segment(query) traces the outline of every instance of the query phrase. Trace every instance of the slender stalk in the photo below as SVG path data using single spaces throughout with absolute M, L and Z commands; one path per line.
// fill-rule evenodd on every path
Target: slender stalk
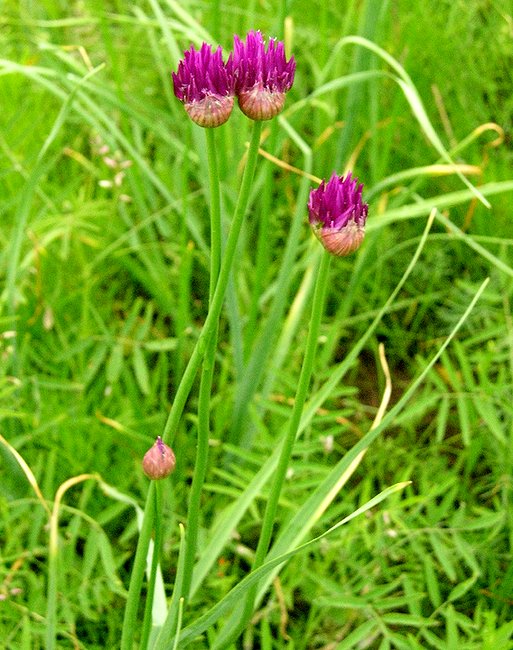
M 180 538 L 177 564 L 176 569 L 176 576 L 174 586 L 174 592 L 168 610 L 166 618 L 158 634 L 152 647 L 152 650 L 169 650 L 173 636 L 179 637 L 181 625 L 181 617 L 183 602 L 183 598 L 178 596 L 182 591 L 184 567 L 185 549 L 185 530 L 183 524 L 178 524 Z
M 312 374 L 313 366 L 318 340 L 320 324 L 324 307 L 331 255 L 324 251 L 319 265 L 313 301 L 305 352 L 289 426 L 286 434 L 273 481 L 270 487 L 269 496 L 264 514 L 261 531 L 252 568 L 253 572 L 263 564 L 270 545 L 278 503 L 289 464 Z M 237 636 L 250 619 L 253 610 L 258 584 L 254 584 L 247 592 L 243 613 L 236 631 Z M 231 640 L 236 637 L 232 635 Z
M 330 254 L 324 251 L 322 255 L 317 277 L 313 300 L 311 316 L 304 358 L 289 426 L 270 493 L 263 519 L 262 529 L 256 551 L 253 569 L 257 568 L 262 565 L 268 550 L 274 525 L 274 521 L 278 503 L 299 425 L 312 374 L 314 360 L 318 342 L 320 324 L 323 312 L 331 258 Z
M 232 444 L 236 444 L 244 448 L 250 448 L 254 432 L 254 427 L 248 416 L 248 406 L 251 402 L 257 389 L 261 391 L 261 380 L 266 366 L 266 362 L 273 349 L 282 319 L 293 276 L 293 268 L 297 258 L 297 253 L 301 233 L 304 227 L 304 207 L 307 201 L 309 189 L 309 181 L 305 178 L 301 183 L 296 203 L 296 210 L 291 222 L 281 261 L 281 266 L 275 281 L 276 292 L 266 315 L 266 320 L 262 322 L 242 376 L 236 387 L 229 440 Z M 267 395 L 265 390 L 262 394 L 265 400 Z M 308 160 L 304 168 L 308 170 Z
M 210 401 L 217 344 L 218 327 L 217 326 L 209 340 L 203 363 L 199 392 L 198 413 L 198 434 L 196 458 L 189 502 L 186 530 L 185 558 L 182 591 L 184 602 L 188 600 L 197 545 L 201 496 L 205 478 L 208 460 L 210 427 Z M 214 129 L 206 129 L 209 173 L 210 203 L 211 252 L 210 261 L 209 306 L 211 306 L 218 278 L 221 255 L 221 206 L 219 184 L 219 178 Z
M 131 576 L 127 601 L 125 608 L 120 650 L 133 650 L 134 635 L 137 624 L 137 615 L 146 562 L 148 548 L 152 532 L 155 515 L 154 498 L 156 487 L 156 482 L 151 480 L 149 488 L 142 526 L 140 533 L 133 567 Z
M 272 351 L 280 325 L 290 289 L 293 270 L 296 260 L 301 231 L 304 226 L 304 207 L 308 199 L 310 182 L 306 175 L 301 181 L 297 198 L 295 212 L 288 233 L 278 274 L 275 281 L 275 292 L 264 323 L 254 342 L 243 373 L 236 386 L 229 436 L 229 442 L 245 448 L 250 448 L 254 426 L 247 418 L 248 406 L 260 384 L 267 360 Z M 308 175 L 312 170 L 312 150 L 282 115 L 277 120 L 281 127 L 303 154 L 303 163 L 302 168 Z
M 146 599 L 144 616 L 140 646 L 140 650 L 146 650 L 152 627 L 152 616 L 155 586 L 157 571 L 159 561 L 162 542 L 162 527 L 161 523 L 162 507 L 162 499 L 163 485 L 161 481 L 155 481 L 154 500 L 155 513 L 154 542 L 151 566 Z
M 253 128 L 247 159 L 237 203 L 226 245 L 218 281 L 211 305 L 201 333 L 185 370 L 162 434 L 162 440 L 168 444 L 177 427 L 197 372 L 205 353 L 208 340 L 216 327 L 222 307 L 241 228 L 246 210 L 257 159 L 262 123 L 254 121 Z
M 174 385 L 178 387 L 185 363 L 185 352 L 187 340 L 186 330 L 191 321 L 190 310 L 190 284 L 193 258 L 192 249 L 188 242 L 189 233 L 187 221 L 187 212 L 189 208 L 189 172 L 190 163 L 188 154 L 184 154 L 180 167 L 181 171 L 181 212 L 179 222 L 179 238 L 182 254 L 180 262 L 177 309 L 175 314 L 177 345 L 174 367 Z M 186 134 L 186 147 L 191 148 L 191 128 L 188 128 Z
M 218 323 L 244 217 L 247 207 L 257 159 L 262 126 L 260 122 L 254 121 L 247 159 L 238 199 L 227 242 L 217 284 L 205 323 L 185 370 L 164 428 L 162 439 L 168 444 L 178 425 L 197 372 L 207 348 L 208 341 L 217 329 Z M 131 575 L 129 591 L 123 625 L 121 650 L 132 650 L 132 645 L 137 611 L 144 574 L 145 561 L 149 544 L 154 515 L 152 504 L 154 487 L 152 482 L 149 489 L 145 508 L 142 529 L 139 537 L 135 560 Z
M 259 303 L 264 285 L 264 281 L 268 273 L 270 252 L 271 247 L 269 243 L 270 231 L 271 206 L 273 183 L 271 177 L 274 169 L 269 161 L 265 161 L 264 165 L 265 177 L 262 189 L 261 200 L 261 213 L 258 222 L 258 236 L 256 250 L 256 258 L 251 300 L 247 325 L 246 326 L 245 347 L 248 354 L 250 353 L 258 331 L 257 320 L 260 307 Z M 271 122 L 271 136 L 268 141 L 269 150 L 273 151 L 278 125 L 277 119 Z
M 206 129 L 207 150 L 209 174 L 210 208 L 211 257 L 210 270 L 209 297 L 209 307 L 211 306 L 219 274 L 221 255 L 221 206 L 220 191 L 219 174 L 216 150 L 215 132 L 214 129 Z

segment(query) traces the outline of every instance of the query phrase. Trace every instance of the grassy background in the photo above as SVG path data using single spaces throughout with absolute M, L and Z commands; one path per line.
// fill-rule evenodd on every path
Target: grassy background
M 385 385 L 376 349 L 383 341 L 392 377 L 394 404 L 439 346 L 487 275 L 491 285 L 452 345 L 401 415 L 373 444 L 353 477 L 313 527 L 319 533 L 389 484 L 411 479 L 412 487 L 288 564 L 265 597 L 244 642 L 248 648 L 513 648 L 512 403 L 513 350 L 511 221 L 513 80 L 513 19 L 508 2 L 486 0 L 427 3 L 396 2 L 288 3 L 185 2 L 5 1 L 0 9 L 1 77 L 0 145 L 1 433 L 26 460 L 50 502 L 63 481 L 89 471 L 142 505 L 148 484 L 140 471 L 140 458 L 162 428 L 178 381 L 204 319 L 208 290 L 208 191 L 203 132 L 191 125 L 171 90 L 170 75 L 185 48 L 204 39 L 230 47 L 233 34 L 257 28 L 270 35 L 285 36 L 297 60 L 297 80 L 287 99 L 286 119 L 308 147 L 302 151 L 281 122 L 267 123 L 263 149 L 287 164 L 323 177 L 350 164 L 370 196 L 369 233 L 356 256 L 335 261 L 312 395 L 316 394 L 368 327 L 404 273 L 422 233 L 433 198 L 467 191 L 458 177 L 421 175 L 383 185 L 384 178 L 439 161 L 395 81 L 387 75 L 301 101 L 324 83 L 364 70 L 391 71 L 376 55 L 354 45 L 335 49 L 341 37 L 357 33 L 378 43 L 406 68 L 444 145 L 450 150 L 474 135 L 454 156 L 457 162 L 480 167 L 472 182 L 492 189 L 490 211 L 468 194 L 447 200 L 443 214 L 466 234 L 462 240 L 437 220 L 420 259 L 398 297 L 340 383 L 330 392 L 296 446 L 291 477 L 281 501 L 279 527 L 285 526 L 336 463 L 369 429 Z M 205 558 L 216 526 L 273 450 L 289 415 L 301 361 L 312 287 L 311 266 L 316 250 L 306 223 L 305 191 L 309 183 L 293 172 L 262 159 L 221 328 L 212 412 L 212 445 L 200 540 L 200 558 Z M 69 490 L 61 510 L 59 617 L 61 647 L 117 648 L 128 577 L 138 534 L 133 507 L 89 481 Z M 0 474 L 0 635 L 6 648 L 43 648 L 48 543 L 47 518 L 13 455 L 2 444 Z M 205 561 L 211 565 L 185 616 L 187 624 L 214 604 L 245 575 L 258 535 L 267 487 L 263 486 L 244 511 L 233 535 Z M 171 586 L 177 565 L 178 523 L 184 521 L 195 452 L 195 391 L 173 445 L 179 462 L 166 497 L 163 573 Z M 226 226 L 236 197 L 248 131 L 247 120 L 238 111 L 217 131 Z M 291 260 L 285 280 L 279 274 L 286 250 Z M 207 648 L 216 634 L 200 639 L 192 647 Z M 428 206 L 414 218 L 414 207 L 424 200 Z

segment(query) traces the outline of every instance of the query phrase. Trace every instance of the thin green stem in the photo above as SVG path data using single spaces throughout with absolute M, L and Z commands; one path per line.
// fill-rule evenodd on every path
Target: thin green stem
M 262 526 L 253 564 L 252 571 L 257 569 L 263 564 L 270 545 L 278 503 L 300 423 L 302 413 L 311 379 L 319 334 L 319 330 L 324 307 L 331 255 L 327 252 L 323 252 L 317 275 L 305 352 L 295 398 L 294 405 L 273 481 L 270 487 L 269 495 L 263 519 Z M 237 636 L 247 623 L 251 616 L 253 609 L 258 586 L 256 583 L 247 593 L 243 612 L 236 632 Z M 232 635 L 231 640 L 236 637 Z
M 293 269 L 296 262 L 300 236 L 304 226 L 304 207 L 307 201 L 309 186 L 309 181 L 305 178 L 301 183 L 297 199 L 296 210 L 291 222 L 281 261 L 281 265 L 275 283 L 276 291 L 267 313 L 265 322 L 261 323 L 260 329 L 242 376 L 236 388 L 229 439 L 232 444 L 236 444 L 244 448 L 250 448 L 254 433 L 254 427 L 248 416 L 248 407 L 258 389 L 264 397 L 264 402 L 268 393 L 261 391 L 261 381 L 269 355 L 273 353 L 273 347 L 276 340 L 276 334 L 280 329 L 287 298 L 290 292 L 291 282 L 294 276 Z M 304 169 L 309 170 L 309 161 L 306 159 Z M 266 380 L 270 377 L 269 371 Z
M 218 281 L 211 305 L 201 333 L 186 368 L 179 386 L 162 435 L 163 440 L 168 444 L 177 427 L 197 372 L 205 353 L 208 340 L 216 328 L 223 303 L 237 246 L 239 236 L 247 206 L 257 160 L 262 124 L 255 121 L 253 125 L 253 129 L 247 159 L 237 203 L 226 245 Z
M 261 198 L 261 213 L 258 222 L 258 236 L 256 250 L 256 258 L 251 301 L 248 319 L 246 327 L 245 346 L 248 353 L 250 352 L 258 331 L 257 322 L 260 306 L 259 304 L 265 280 L 268 272 L 271 246 L 269 242 L 270 232 L 271 205 L 273 185 L 271 176 L 274 170 L 270 162 L 266 161 L 264 165 L 265 178 L 263 184 Z M 267 143 L 269 150 L 273 150 L 278 126 L 278 122 L 274 120 L 271 125 L 271 135 Z
M 313 300 L 311 316 L 304 358 L 291 417 L 283 448 L 280 457 L 264 515 L 262 527 L 253 565 L 253 569 L 257 568 L 262 565 L 268 550 L 274 525 L 274 521 L 278 503 L 300 422 L 312 374 L 314 360 L 318 342 L 320 324 L 323 312 L 331 257 L 330 253 L 324 252 L 319 267 Z
M 147 501 L 140 533 L 130 581 L 129 590 L 127 601 L 125 608 L 120 650 L 133 650 L 133 646 L 135 631 L 137 624 L 137 614 L 146 563 L 147 553 L 152 533 L 155 514 L 154 502 L 156 487 L 156 482 L 151 480 L 148 492 Z
M 221 207 L 219 173 L 216 150 L 216 146 L 215 133 L 214 129 L 206 129 L 207 151 L 209 175 L 210 203 L 210 221 L 211 249 L 209 295 L 209 306 L 211 305 L 218 280 L 221 256 Z
M 193 255 L 192 247 L 188 243 L 189 231 L 187 221 L 187 214 L 189 206 L 190 159 L 185 151 L 180 167 L 181 173 L 181 212 L 179 220 L 179 234 L 180 248 L 182 252 L 180 263 L 177 307 L 175 315 L 177 346 L 174 367 L 174 385 L 178 387 L 185 363 L 185 352 L 187 341 L 187 327 L 191 322 L 190 310 L 191 278 Z M 188 128 L 186 134 L 186 146 L 191 147 L 191 129 Z
M 140 646 L 140 650 L 146 650 L 152 627 L 152 615 L 156 578 L 159 561 L 162 542 L 162 527 L 161 523 L 162 515 L 162 499 L 163 485 L 161 481 L 155 481 L 154 500 L 155 515 L 154 538 L 154 543 L 150 573 L 148 584 Z
M 178 425 L 197 372 L 207 348 L 208 342 L 218 327 L 218 323 L 243 221 L 246 211 L 255 170 L 262 126 L 260 122 L 254 121 L 252 134 L 238 200 L 227 241 L 218 281 L 205 323 L 185 370 L 164 428 L 162 438 L 168 445 Z M 152 504 L 154 487 L 151 482 L 145 507 L 142 530 L 139 539 L 131 577 L 128 597 L 123 626 L 121 650 L 131 650 L 138 606 L 144 573 L 144 566 L 149 544 L 154 515 Z
M 182 594 L 185 604 L 189 596 L 198 537 L 201 496 L 207 468 L 208 460 L 210 429 L 210 401 L 217 344 L 217 325 L 209 340 L 203 363 L 199 392 L 198 413 L 198 435 L 195 465 L 189 502 L 186 530 L 186 538 L 184 572 Z M 218 278 L 221 255 L 221 207 L 219 183 L 219 178 L 214 129 L 206 129 L 209 174 L 211 246 L 210 265 L 209 306 L 212 302 Z
M 182 590 L 183 581 L 185 550 L 185 532 L 183 524 L 178 524 L 180 537 L 177 566 L 176 567 L 176 577 L 174 585 L 174 592 L 171 600 L 166 618 L 155 640 L 152 650 L 169 650 L 173 636 L 179 637 L 181 625 L 181 615 L 183 607 L 183 598 L 178 597 Z

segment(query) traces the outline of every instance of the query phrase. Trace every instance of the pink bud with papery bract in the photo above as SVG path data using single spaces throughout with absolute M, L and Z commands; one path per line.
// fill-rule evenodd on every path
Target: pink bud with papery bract
M 214 53 L 210 44 L 204 43 L 198 52 L 193 46 L 184 53 L 184 59 L 180 61 L 177 73 L 172 73 L 174 92 L 177 98 L 182 101 L 188 114 L 195 123 L 203 127 L 218 127 L 227 121 L 232 111 L 234 100 L 234 83 L 232 69 L 231 56 L 226 65 L 223 61 L 221 46 Z
M 293 56 L 286 61 L 284 43 L 271 38 L 266 49 L 264 40 L 260 31 L 249 31 L 244 42 L 237 36 L 234 37 L 234 51 L 230 59 L 233 63 L 233 72 L 235 83 L 235 90 L 240 108 L 247 117 L 257 121 L 270 119 L 279 114 L 284 106 L 286 93 L 293 84 L 296 64 Z
M 154 444 L 146 453 L 143 459 L 142 464 L 143 470 L 147 477 L 153 480 L 165 478 L 171 474 L 175 468 L 176 462 L 175 455 L 172 449 L 162 441 L 159 435 Z
M 326 250 L 335 255 L 342 256 L 348 255 L 359 247 L 364 237 L 366 220 L 368 213 L 368 205 L 362 201 L 363 184 L 358 184 L 358 179 L 352 176 L 350 172 L 344 177 L 339 176 L 334 172 L 327 183 L 323 180 L 317 189 L 311 191 L 308 204 L 309 220 L 315 234 Z

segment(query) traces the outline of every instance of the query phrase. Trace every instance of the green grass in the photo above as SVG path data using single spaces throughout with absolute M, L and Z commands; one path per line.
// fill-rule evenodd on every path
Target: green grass
M 196 452 L 200 380 L 196 379 L 178 427 L 172 433 L 178 468 L 163 487 L 161 585 L 157 580 L 154 615 L 161 626 L 170 607 L 182 630 L 182 644 L 195 649 L 220 647 L 254 587 L 256 611 L 234 648 L 326 650 L 349 648 L 512 649 L 513 263 L 511 230 L 513 77 L 513 17 L 508 2 L 439 2 L 436 7 L 410 2 L 278 3 L 194 2 L 15 2 L 7 0 L 0 10 L 0 218 L 0 459 L 0 638 L 7 649 L 45 648 L 48 634 L 56 633 L 57 648 L 119 648 L 125 606 L 148 483 L 140 469 L 141 457 L 163 430 L 183 372 L 198 340 L 208 307 L 210 258 L 208 161 L 204 132 L 191 124 L 172 91 L 170 75 L 185 49 L 206 39 L 230 49 L 233 34 L 255 28 L 286 39 L 297 61 L 296 79 L 281 117 L 263 125 L 262 150 L 286 164 L 280 166 L 260 155 L 220 325 L 210 410 L 210 454 L 202 498 L 191 597 L 181 612 L 172 588 L 182 580 L 184 547 L 180 525 L 186 525 Z M 270 552 L 258 575 L 250 573 L 281 445 L 291 419 L 307 334 L 320 249 L 307 226 L 306 199 L 312 183 L 303 173 L 324 178 L 349 166 L 364 183 L 370 206 L 367 234 L 361 249 L 349 258 L 333 259 L 313 376 L 277 512 Z M 248 120 L 236 110 L 227 124 L 216 130 L 224 241 L 235 209 L 250 132 Z M 370 430 L 388 386 L 378 344 L 382 343 L 389 368 L 391 395 L 381 424 Z M 367 511 L 296 554 L 293 549 L 321 535 L 361 507 Z M 374 496 L 406 480 L 410 485 L 365 509 Z M 145 586 L 138 609 L 137 645 L 144 615 Z M 59 487 L 83 474 L 93 475 L 59 494 Z M 466 175 L 466 181 L 449 167 L 448 155 Z M 487 277 L 490 281 L 471 310 L 467 311 Z

